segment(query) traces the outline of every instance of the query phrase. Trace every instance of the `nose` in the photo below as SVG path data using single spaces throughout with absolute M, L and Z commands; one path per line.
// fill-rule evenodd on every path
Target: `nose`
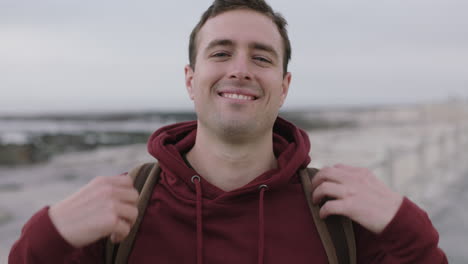
M 232 66 L 230 70 L 229 79 L 247 80 L 251 80 L 252 78 L 252 74 L 250 69 L 248 57 L 247 59 L 246 56 L 238 56 L 233 60 L 232 61 Z

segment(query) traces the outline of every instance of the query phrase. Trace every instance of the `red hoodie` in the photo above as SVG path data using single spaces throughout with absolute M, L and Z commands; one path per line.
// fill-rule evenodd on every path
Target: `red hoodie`
M 196 122 L 180 123 L 161 128 L 152 135 L 148 144 L 148 150 L 159 162 L 162 169 L 160 181 L 156 186 L 137 235 L 128 263 L 194 263 L 198 260 L 204 263 L 259 263 L 264 259 L 263 263 L 327 263 L 327 258 L 307 205 L 297 171 L 307 166 L 310 160 L 309 156 L 310 144 L 306 133 L 279 117 L 274 128 L 274 152 L 278 161 L 278 168 L 267 171 L 245 186 L 232 191 L 226 192 L 209 183 L 185 162 L 183 156 L 195 144 Z M 425 212 L 406 198 L 392 221 L 380 235 L 374 235 L 355 223 L 358 263 L 448 263 L 445 255 L 438 247 L 438 235 Z M 20 238 L 11 249 L 8 263 L 102 263 L 104 250 L 103 240 L 81 249 L 75 249 L 60 236 L 50 220 L 47 207 L 34 215 L 24 227 Z M 199 175 L 202 180 L 192 182 L 193 175 Z M 258 188 L 265 184 L 268 188 Z

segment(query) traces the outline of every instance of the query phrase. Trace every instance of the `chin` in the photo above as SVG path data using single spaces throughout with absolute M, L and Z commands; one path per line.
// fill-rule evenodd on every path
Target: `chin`
M 210 127 L 222 134 L 233 136 L 231 135 L 239 135 L 248 134 L 252 131 L 256 130 L 257 124 L 256 120 L 248 120 L 237 118 L 230 117 L 226 116 L 218 116 L 212 120 Z

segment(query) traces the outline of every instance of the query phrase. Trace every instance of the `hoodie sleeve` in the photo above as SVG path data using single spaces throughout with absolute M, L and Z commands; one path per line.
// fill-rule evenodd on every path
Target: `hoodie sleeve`
M 361 226 L 355 224 L 358 263 L 374 263 L 385 264 L 389 263 L 436 264 L 442 264 L 449 263 L 444 253 L 438 246 L 439 236 L 436 230 L 433 226 L 427 214 L 415 204 L 405 197 L 401 206 L 393 219 L 381 234 L 376 235 L 365 229 Z
M 100 241 L 89 246 L 78 249 L 69 244 L 59 233 L 53 224 L 48 213 L 49 207 L 45 207 L 32 216 L 30 220 L 23 227 L 20 238 L 15 243 L 10 250 L 8 264 L 40 264 L 45 263 L 49 264 L 78 263 L 101 263 L 104 258 L 104 241 Z

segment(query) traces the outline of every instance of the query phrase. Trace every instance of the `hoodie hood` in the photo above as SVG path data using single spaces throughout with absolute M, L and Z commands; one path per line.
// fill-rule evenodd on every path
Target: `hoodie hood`
M 184 160 L 183 155 L 189 151 L 195 143 L 197 126 L 197 122 L 193 121 L 178 123 L 163 127 L 154 132 L 150 138 L 148 144 L 148 152 L 159 161 L 161 168 L 166 172 L 163 176 L 167 177 L 168 183 L 172 182 L 175 185 L 180 185 L 181 182 L 193 191 L 195 190 L 192 181 L 192 176 L 197 175 L 201 177 L 204 189 L 203 194 L 205 198 L 214 199 L 223 197 L 234 196 L 253 191 L 257 192 L 259 185 L 267 185 L 270 190 L 275 189 L 298 179 L 296 173 L 299 169 L 306 168 L 310 160 L 309 154 L 310 148 L 310 143 L 306 133 L 291 123 L 279 117 L 278 116 L 273 128 L 273 141 L 274 153 L 277 158 L 278 167 L 265 172 L 246 185 L 230 192 L 226 192 L 203 180 L 203 175 L 199 175 L 196 171 L 188 166 Z

